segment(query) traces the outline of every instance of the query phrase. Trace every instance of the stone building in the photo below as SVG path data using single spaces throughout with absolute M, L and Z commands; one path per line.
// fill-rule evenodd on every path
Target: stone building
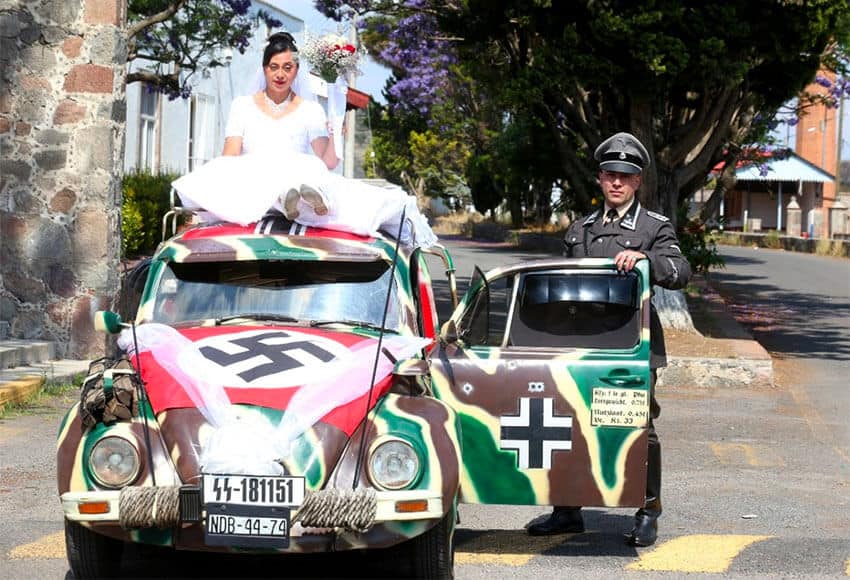
M 125 3 L 121 0 L 31 0 L 27 2 L 0 0 L 0 337 L 37 338 L 55 341 L 60 357 L 89 358 L 103 355 L 105 338 L 92 331 L 91 314 L 95 309 L 112 307 L 119 283 L 120 245 L 120 179 L 123 156 L 126 43 L 123 33 Z

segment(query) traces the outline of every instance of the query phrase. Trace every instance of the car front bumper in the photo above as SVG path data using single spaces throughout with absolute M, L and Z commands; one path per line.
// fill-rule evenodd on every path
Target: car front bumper
M 154 488 L 126 488 L 122 490 L 75 492 L 67 492 L 61 495 L 61 502 L 66 519 L 81 522 L 118 522 L 126 529 L 153 527 L 162 528 L 175 526 L 188 521 L 184 514 L 201 510 L 187 509 L 185 495 L 180 493 L 180 486 Z M 376 491 L 365 500 L 362 496 L 349 501 L 370 502 L 374 504 L 360 507 L 374 514 L 372 519 L 376 523 L 382 522 L 424 520 L 441 518 L 445 515 L 447 507 L 441 493 L 430 490 L 406 490 L 402 491 Z M 308 492 L 308 499 L 318 502 L 333 501 L 336 506 L 331 515 L 317 522 L 311 521 L 301 522 L 303 527 L 349 528 L 345 517 L 346 499 L 340 499 L 337 490 L 319 490 Z M 127 491 L 131 489 L 152 492 L 126 497 Z M 292 522 L 300 522 L 300 508 L 294 508 Z

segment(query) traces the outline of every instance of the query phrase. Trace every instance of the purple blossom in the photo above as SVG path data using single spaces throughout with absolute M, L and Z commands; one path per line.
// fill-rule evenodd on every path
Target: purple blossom
M 833 83 L 827 78 L 822 75 L 817 75 L 815 78 L 815 83 L 826 88 L 828 88 L 832 87 Z

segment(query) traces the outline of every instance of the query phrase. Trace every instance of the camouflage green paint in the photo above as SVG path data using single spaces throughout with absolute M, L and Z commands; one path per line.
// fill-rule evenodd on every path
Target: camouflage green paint
M 477 457 L 476 463 L 482 466 L 487 465 L 494 466 L 489 474 L 484 468 L 469 471 L 470 484 L 475 488 L 481 503 L 504 503 L 506 498 L 513 497 L 518 504 L 536 504 L 535 492 L 527 475 L 515 469 L 516 459 L 514 452 L 500 450 L 493 440 L 488 427 L 473 417 L 463 414 L 459 414 L 463 436 L 463 457 Z

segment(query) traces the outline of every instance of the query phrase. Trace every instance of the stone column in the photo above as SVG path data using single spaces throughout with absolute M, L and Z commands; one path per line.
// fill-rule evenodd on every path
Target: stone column
M 10 337 L 55 340 L 59 356 L 79 358 L 102 356 L 106 340 L 92 331 L 91 314 L 95 309 L 111 307 L 118 291 L 120 259 L 120 210 L 124 125 L 124 88 L 126 57 L 124 0 L 53 0 L 12 4 L 15 8 L 0 8 L 0 245 L 0 321 L 6 321 Z
M 841 201 L 836 201 L 829 210 L 830 214 L 830 218 L 829 222 L 830 226 L 830 237 L 840 237 L 850 233 L 848 230 L 848 207 Z
M 802 212 L 795 195 L 791 195 L 791 199 L 786 207 L 786 235 L 790 237 L 800 237 L 802 232 Z

